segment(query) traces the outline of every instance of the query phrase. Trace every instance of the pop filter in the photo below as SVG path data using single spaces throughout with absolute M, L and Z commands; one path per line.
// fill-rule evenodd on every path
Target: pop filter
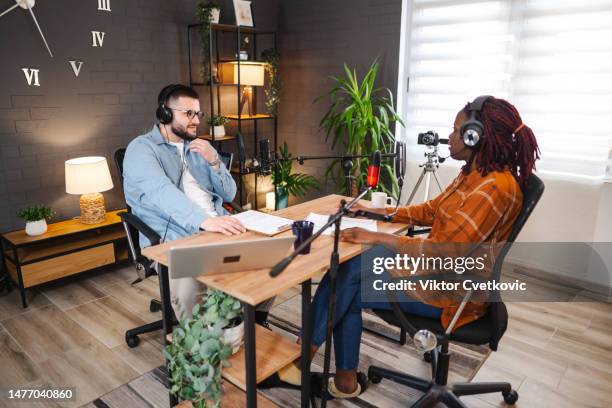
M 242 174 L 245 170 L 246 153 L 245 148 L 244 141 L 240 132 L 237 132 L 237 136 L 238 152 L 240 167 L 240 171 Z
M 272 170 L 271 162 L 270 139 L 263 139 L 259 140 L 260 158 L 260 171 L 261 175 L 267 175 L 271 174 Z
M 397 178 L 403 180 L 405 175 L 406 167 L 406 144 L 398 141 L 395 145 L 394 160 L 394 166 L 395 174 Z

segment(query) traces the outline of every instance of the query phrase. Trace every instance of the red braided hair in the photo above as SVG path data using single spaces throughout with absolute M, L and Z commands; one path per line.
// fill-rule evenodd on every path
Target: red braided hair
M 484 127 L 484 137 L 479 148 L 462 168 L 463 172 L 467 174 L 471 168 L 472 162 L 476 163 L 477 170 L 484 176 L 493 171 L 502 171 L 508 168 L 522 187 L 526 185 L 528 179 L 535 167 L 535 161 L 540 158 L 540 151 L 535 136 L 530 128 L 524 125 L 516 108 L 505 100 L 491 97 L 484 103 L 481 111 L 476 113 L 476 118 L 480 120 Z M 462 110 L 469 117 L 467 105 Z

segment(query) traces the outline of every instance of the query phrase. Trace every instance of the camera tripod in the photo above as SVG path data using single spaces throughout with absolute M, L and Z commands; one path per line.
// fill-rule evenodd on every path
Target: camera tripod
M 430 188 L 432 175 L 436 182 L 440 193 L 443 191 L 441 183 L 438 177 L 437 170 L 439 168 L 439 164 L 444 162 L 446 158 L 438 155 L 438 145 L 430 145 L 427 147 L 432 149 L 423 153 L 427 160 L 418 166 L 423 168 L 420 176 L 409 197 L 405 205 L 410 205 L 422 182 L 425 178 L 424 202 L 429 201 Z

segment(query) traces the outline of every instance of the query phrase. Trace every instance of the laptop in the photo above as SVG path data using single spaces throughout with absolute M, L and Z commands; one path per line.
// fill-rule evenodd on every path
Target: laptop
M 234 241 L 183 247 L 171 247 L 168 256 L 170 278 L 174 279 L 191 277 L 195 278 L 202 275 L 213 274 L 231 273 L 257 269 L 270 268 L 290 253 L 289 251 L 295 240 L 294 236 L 270 238 L 251 240 Z

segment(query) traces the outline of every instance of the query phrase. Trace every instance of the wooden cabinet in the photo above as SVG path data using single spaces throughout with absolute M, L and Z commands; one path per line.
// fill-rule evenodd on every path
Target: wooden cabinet
M 34 286 L 53 281 L 82 272 L 117 263 L 128 259 L 128 250 L 126 236 L 118 214 L 124 210 L 109 211 L 104 222 L 92 225 L 83 224 L 77 219 L 50 224 L 46 233 L 38 236 L 28 236 L 24 230 L 20 230 L 2 234 L 1 238 L 4 267 L 8 274 L 20 289 L 23 307 L 27 307 L 25 290 Z

